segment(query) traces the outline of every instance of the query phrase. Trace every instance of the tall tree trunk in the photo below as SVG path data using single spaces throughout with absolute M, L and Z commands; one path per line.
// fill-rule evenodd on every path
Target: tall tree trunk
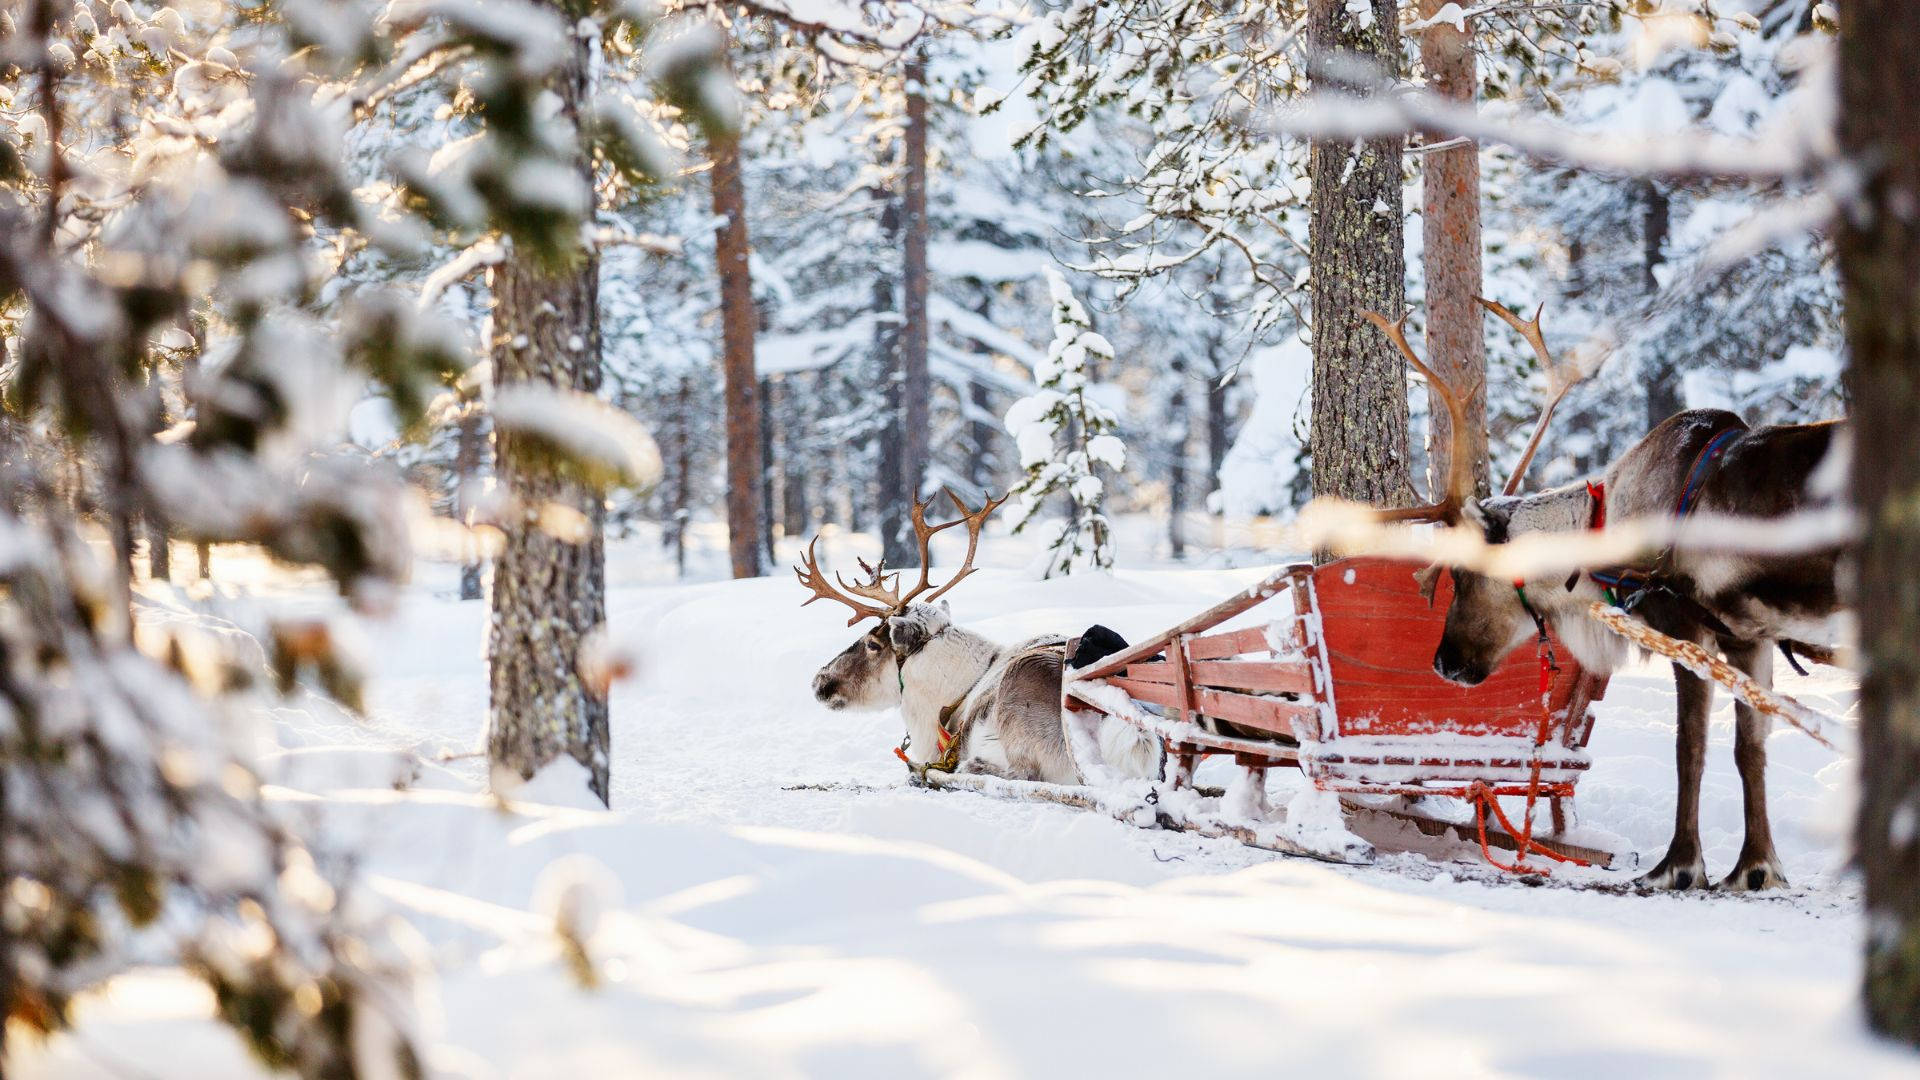
M 155 518 L 150 517 L 146 518 L 148 575 L 150 579 L 164 583 L 171 580 L 170 540 L 165 527 Z
M 1886 1035 L 1920 1047 L 1920 764 L 1920 580 L 1912 572 L 1920 557 L 1920 442 L 1912 435 L 1912 418 L 1920 409 L 1920 216 L 1920 97 L 1912 93 L 1911 58 L 1920 54 L 1920 12 L 1905 0 L 1851 0 L 1841 15 L 1839 74 L 1841 87 L 1840 134 L 1843 147 L 1867 183 L 1859 202 L 1838 217 L 1837 253 L 1844 291 L 1854 449 L 1853 491 L 1866 529 L 1860 556 L 1857 604 L 1864 671 L 1861 686 L 1861 792 L 1856 844 L 1864 879 L 1867 936 L 1864 995 L 1869 1024 Z
M 716 141 L 712 148 L 711 194 L 713 211 L 722 221 L 717 234 L 716 255 L 720 279 L 727 456 L 727 511 L 732 574 L 735 578 L 758 577 L 768 564 L 762 552 L 764 512 L 762 482 L 764 463 L 761 442 L 760 407 L 755 357 L 755 337 L 758 324 L 750 278 L 750 246 L 746 215 L 744 184 L 739 161 L 739 136 L 735 134 Z
M 1184 519 L 1189 499 L 1189 484 L 1187 463 L 1190 432 L 1190 411 L 1188 401 L 1188 368 L 1184 356 L 1176 355 L 1170 365 L 1172 387 L 1168 403 L 1168 444 L 1170 452 L 1169 483 L 1169 541 L 1171 558 L 1183 559 L 1185 552 Z
M 453 512 L 457 520 L 469 527 L 473 525 L 471 509 L 479 484 L 484 441 L 479 406 L 470 404 L 462 413 L 457 425 L 454 470 Z M 463 601 L 481 599 L 483 595 L 483 564 L 476 552 L 461 566 L 459 599 Z
M 1404 252 L 1401 177 L 1404 137 L 1396 135 L 1357 143 L 1351 140 L 1315 141 L 1310 148 L 1310 250 L 1313 314 L 1312 489 L 1315 496 L 1331 495 L 1379 506 L 1407 506 L 1413 502 L 1408 470 L 1408 416 L 1405 363 L 1382 334 L 1358 315 L 1362 309 L 1397 317 L 1404 308 Z M 1308 24 L 1309 51 L 1318 61 L 1342 57 L 1370 61 L 1391 73 L 1400 70 L 1396 0 L 1372 0 L 1370 21 L 1349 12 L 1345 0 L 1310 0 Z M 1327 84 L 1327 72 L 1315 70 L 1315 85 Z
M 1474 298 L 1482 292 L 1479 149 L 1474 142 L 1423 155 L 1423 240 L 1426 289 L 1426 341 L 1428 363 L 1456 386 L 1472 387 L 1464 403 L 1472 429 L 1473 475 L 1477 494 L 1489 493 L 1486 375 L 1482 313 Z M 1471 108 L 1479 87 L 1470 36 L 1444 21 L 1428 27 L 1421 36 L 1420 53 L 1430 91 Z M 1451 454 L 1452 420 L 1438 392 L 1429 389 L 1428 489 L 1435 500 L 1443 495 Z M 1447 0 L 1420 0 L 1420 17 L 1432 18 Z
M 900 498 L 904 504 L 918 498 L 925 484 L 929 455 L 931 389 L 928 368 L 930 329 L 928 311 L 929 278 L 928 259 L 929 222 L 927 206 L 928 166 L 928 104 L 925 89 L 927 66 L 924 50 L 916 50 L 905 63 L 906 97 L 906 126 L 904 136 L 902 329 L 899 347 L 901 372 L 903 454 Z
M 875 343 L 876 365 L 882 376 L 882 409 L 884 421 L 879 434 L 874 482 L 875 524 L 882 541 L 882 559 L 893 566 L 906 566 L 916 552 L 907 542 L 907 508 L 901 497 L 905 487 L 906 436 L 904 410 L 904 378 L 901 368 L 901 326 L 896 314 L 895 282 L 889 271 L 883 270 L 873 284 L 872 305 L 877 317 Z M 895 250 L 902 232 L 902 207 L 887 191 L 874 192 L 881 201 L 881 228 L 885 250 Z
M 676 406 L 673 428 L 675 435 L 674 481 L 670 524 L 670 543 L 673 551 L 677 578 L 684 578 L 686 566 L 686 533 L 690 521 L 692 504 L 692 376 L 683 374 L 676 391 Z
M 528 778 L 563 752 L 589 770 L 591 791 L 607 803 L 610 743 L 607 704 L 588 691 L 577 669 L 582 638 L 605 621 L 603 532 L 604 500 L 596 493 L 541 466 L 510 432 L 495 430 L 495 476 L 514 511 L 495 565 L 491 596 L 489 757 L 492 768 Z M 522 256 L 510 257 L 494 270 L 491 360 L 495 389 L 518 383 L 539 383 L 591 393 L 600 388 L 602 344 L 598 319 L 598 257 L 583 249 L 564 270 L 541 266 Z M 585 58 L 577 54 L 552 83 L 564 124 L 575 125 L 587 88 Z M 560 536 L 541 526 L 542 508 L 556 504 L 576 512 L 586 523 L 585 535 Z
M 780 481 L 782 530 L 788 538 L 805 537 L 810 523 L 809 477 L 813 456 L 803 448 L 808 430 L 809 403 L 815 397 L 798 381 L 805 376 L 788 375 L 780 379 L 781 396 L 785 410 L 785 421 L 781 426 Z
M 969 439 L 968 477 L 970 483 L 983 492 L 989 491 L 992 481 L 990 450 L 997 428 L 982 417 L 988 415 L 991 407 L 990 391 L 986 385 L 978 381 L 971 381 L 967 387 L 968 402 L 975 418 L 968 423 Z
M 1220 369 L 1217 344 L 1209 342 L 1208 352 L 1209 368 L 1206 396 L 1206 435 L 1208 468 L 1205 480 L 1205 493 L 1210 495 L 1220 490 L 1220 476 L 1225 456 L 1231 446 L 1228 409 L 1228 388 L 1223 382 L 1223 375 Z
M 1653 180 L 1642 180 L 1639 185 L 1643 211 L 1643 248 L 1642 281 L 1644 293 L 1650 297 L 1660 288 L 1655 270 L 1666 261 L 1664 248 L 1670 225 L 1670 198 Z M 1685 400 L 1680 383 L 1680 372 L 1673 356 L 1656 355 L 1652 358 L 1647 371 L 1646 402 L 1646 421 L 1649 429 L 1685 408 Z
M 774 519 L 776 467 L 774 453 L 776 439 L 773 421 L 776 404 L 773 383 L 770 378 L 760 381 L 761 406 L 759 418 L 760 440 L 762 456 L 759 478 L 761 505 L 764 509 L 761 518 L 761 543 L 770 563 L 771 555 L 774 550 Z

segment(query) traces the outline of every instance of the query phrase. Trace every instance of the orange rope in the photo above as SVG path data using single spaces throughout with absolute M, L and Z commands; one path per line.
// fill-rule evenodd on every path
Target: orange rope
M 1512 873 L 1534 872 L 1525 864 L 1529 854 L 1539 854 L 1555 861 L 1585 867 L 1591 864 L 1587 861 L 1555 851 L 1535 841 L 1532 836 L 1535 809 L 1539 792 L 1542 763 L 1539 751 L 1546 743 L 1551 733 L 1550 695 L 1554 668 L 1550 652 L 1543 640 L 1540 652 L 1540 718 L 1526 795 L 1526 809 L 1523 828 L 1516 829 L 1500 805 L 1497 794 L 1483 781 L 1473 781 L 1465 795 L 1474 804 L 1479 844 L 1485 861 L 1500 870 Z M 1515 843 L 1517 856 L 1511 865 L 1493 859 L 1487 837 L 1486 819 L 1489 808 Z

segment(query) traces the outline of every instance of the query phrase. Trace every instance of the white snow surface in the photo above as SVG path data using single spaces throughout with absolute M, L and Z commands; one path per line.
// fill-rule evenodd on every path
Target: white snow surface
M 639 659 L 638 674 L 613 690 L 612 812 L 588 804 L 577 768 L 540 776 L 508 811 L 484 794 L 485 603 L 455 600 L 453 567 L 424 565 L 390 621 L 366 624 L 373 684 L 364 721 L 321 706 L 277 710 L 279 799 L 316 819 L 334 847 L 353 850 L 372 889 L 415 923 L 432 964 L 425 1014 L 435 1070 L 461 1077 L 1158 1077 L 1162 1076 L 1717 1077 L 1915 1075 L 1920 1061 L 1870 1040 L 1854 1006 L 1861 926 L 1856 882 L 1841 872 L 1852 767 L 1791 730 L 1770 739 L 1773 822 L 1793 889 L 1769 895 L 1634 895 L 1526 885 L 1487 871 L 1466 844 L 1384 854 L 1374 867 L 1340 867 L 1122 824 L 1101 814 L 904 787 L 897 714 L 832 713 L 810 699 L 810 674 L 859 632 L 783 578 L 661 586 L 658 549 L 630 541 L 609 547 L 610 633 Z M 1021 540 L 992 537 L 978 573 L 951 597 L 959 622 L 1004 641 L 1101 622 L 1137 638 L 1257 582 L 1272 568 L 1126 570 L 1036 582 L 1011 569 L 1031 559 Z M 209 1020 L 210 998 L 179 973 L 144 969 L 82 1001 L 77 1032 L 13 1050 L 13 1077 L 256 1076 L 235 1039 Z M 1624 838 L 1645 867 L 1658 860 L 1672 815 L 1672 696 L 1668 677 L 1650 666 L 1617 676 L 1602 704 L 1579 808 L 1584 826 Z M 1702 823 L 1710 871 L 1725 874 L 1740 843 L 1740 796 L 1731 758 L 1731 711 L 1722 699 L 1714 712 Z M 237 567 L 205 605 L 217 613 L 242 588 L 299 608 L 332 609 L 322 586 Z M 1849 679 L 1784 673 L 1783 689 L 1839 714 L 1853 701 Z M 1274 775 L 1268 801 L 1327 827 L 1296 775 Z M 584 990 L 561 958 L 556 919 L 581 940 L 601 982 Z M 824 546 L 834 566 L 870 552 L 867 537 L 832 536 Z M 149 590 L 149 608 L 169 619 L 190 605 L 178 592 Z M 1560 878 L 1625 881 L 1631 873 L 1573 872 Z M 1202 769 L 1203 784 L 1230 779 L 1217 761 Z

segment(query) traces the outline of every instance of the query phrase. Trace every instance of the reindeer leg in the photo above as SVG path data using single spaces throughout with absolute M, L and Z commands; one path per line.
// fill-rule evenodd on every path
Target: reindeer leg
M 1726 890 L 1753 891 L 1788 885 L 1774 848 L 1766 802 L 1766 740 L 1771 728 L 1771 718 L 1737 700 L 1736 713 L 1735 758 L 1742 784 L 1745 824 L 1745 838 L 1735 868 L 1718 886 Z M 1728 661 L 1764 687 L 1771 688 L 1772 652 L 1767 643 L 1723 642 L 1722 647 Z
M 1699 839 L 1699 795 L 1705 755 L 1708 715 L 1711 704 L 1712 684 L 1675 663 L 1674 668 L 1678 714 L 1676 741 L 1677 798 L 1674 830 L 1667 853 L 1657 866 L 1639 879 L 1648 887 L 1681 890 L 1708 885 Z

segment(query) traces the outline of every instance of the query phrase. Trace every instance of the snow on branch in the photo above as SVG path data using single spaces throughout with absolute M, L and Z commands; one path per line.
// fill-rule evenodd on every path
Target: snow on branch
M 536 443 L 551 453 L 553 467 L 579 475 L 583 483 L 599 488 L 622 485 L 649 490 L 659 479 L 663 466 L 657 447 L 645 428 L 630 416 L 590 394 L 528 383 L 502 387 L 494 393 L 490 408 L 497 430 L 525 443 Z
M 1688 182 L 1715 180 L 1784 181 L 1813 177 L 1828 171 L 1838 157 L 1834 136 L 1835 106 L 1828 73 L 1818 68 L 1811 72 L 1778 129 L 1752 140 L 1704 133 L 1642 137 L 1578 129 L 1536 118 L 1500 117 L 1415 87 L 1341 69 L 1335 74 L 1358 91 L 1324 91 L 1273 117 L 1271 126 L 1282 133 L 1304 138 L 1348 140 L 1383 138 L 1413 133 L 1502 144 L 1532 158 L 1593 172 Z

